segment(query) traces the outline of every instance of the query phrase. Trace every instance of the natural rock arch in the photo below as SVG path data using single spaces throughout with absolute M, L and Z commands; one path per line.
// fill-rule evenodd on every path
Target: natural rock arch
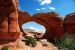
M 18 11 L 19 16 L 18 19 L 19 23 L 18 21 L 19 25 L 19 27 L 20 29 L 24 36 L 25 35 L 26 35 L 22 28 L 22 26 L 23 24 L 28 22 L 31 21 L 31 17 L 32 18 L 30 14 L 27 12 Z
M 63 28 L 62 24 L 63 26 L 63 20 L 57 16 L 60 16 L 58 14 L 54 12 L 42 13 L 37 13 L 32 16 L 30 15 L 28 13 L 24 12 L 26 13 L 22 12 L 19 12 L 22 13 L 18 15 L 21 15 L 18 17 L 21 17 L 20 20 L 21 23 L 19 23 L 20 26 L 24 23 L 31 21 L 34 21 L 39 24 L 44 26 L 46 28 L 46 32 L 44 36 L 45 39 L 46 37 L 49 41 L 55 39 L 53 38 L 58 38 L 62 37 L 64 32 Z M 27 16 L 29 15 L 30 16 L 29 17 Z M 28 14 L 28 15 L 25 15 L 27 14 Z M 22 17 L 23 17 L 23 18 L 22 19 Z
M 58 39 L 62 37 L 64 32 L 63 25 L 63 21 L 59 16 L 57 13 L 53 12 L 48 12 L 46 13 L 38 13 L 33 15 L 34 21 L 35 21 L 41 24 L 44 25 L 45 29 L 46 27 L 46 31 L 44 37 L 45 38 L 50 41 L 55 39 L 56 37 Z M 36 21 L 36 19 L 37 19 L 37 20 Z M 40 22 L 41 22 L 42 23 L 40 23 Z
M 19 16 L 19 19 L 18 17 L 19 22 L 19 26 L 22 33 L 24 33 L 25 36 L 25 33 L 22 28 L 22 25 L 28 22 L 33 21 L 39 24 L 44 26 L 45 28 L 45 26 L 44 22 L 40 21 L 38 18 L 32 17 L 28 12 L 24 12 L 20 11 L 18 12 Z
M 22 23 L 22 28 L 24 32 L 23 37 L 24 36 L 28 34 L 25 32 L 27 30 L 24 31 L 24 29 L 29 29 L 30 31 L 30 29 L 33 30 L 37 33 L 44 33 L 40 35 L 43 36 L 46 30 L 46 28 L 42 25 L 34 21 L 30 21 L 28 22 L 27 22 L 23 24 Z

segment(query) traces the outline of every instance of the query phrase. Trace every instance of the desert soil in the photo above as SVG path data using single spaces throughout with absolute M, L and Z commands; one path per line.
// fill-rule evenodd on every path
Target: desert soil
M 12 43 L 1 45 L 0 46 L 0 50 L 1 50 L 2 46 L 6 45 L 9 46 L 8 50 L 58 50 L 58 48 L 56 47 L 51 43 L 48 44 L 48 46 L 42 46 L 41 42 L 37 42 L 37 43 L 36 47 L 32 47 L 25 45 L 25 43 L 24 42 L 20 42 L 20 44 Z

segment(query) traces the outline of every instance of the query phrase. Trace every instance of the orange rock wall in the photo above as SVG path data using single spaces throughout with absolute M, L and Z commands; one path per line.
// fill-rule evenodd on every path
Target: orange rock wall
M 7 43 L 11 41 L 15 41 L 19 36 L 20 31 L 18 23 L 18 12 L 17 14 L 18 8 L 18 0 L 0 0 L 0 44 L 5 43 Z

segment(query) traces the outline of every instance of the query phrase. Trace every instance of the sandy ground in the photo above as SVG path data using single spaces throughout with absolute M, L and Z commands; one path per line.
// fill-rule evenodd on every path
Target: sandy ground
M 42 46 L 41 42 L 37 42 L 37 43 L 36 47 L 32 47 L 25 45 L 22 41 L 21 43 L 17 45 L 14 43 L 4 44 L 9 46 L 9 49 L 7 50 L 58 50 L 58 48 L 56 47 L 51 43 L 48 44 L 48 46 Z M 0 50 L 1 50 L 1 47 L 5 45 L 0 45 Z M 21 46 L 18 46 L 19 45 Z
M 19 36 L 21 37 L 14 42 L 11 42 L 7 44 L 1 45 L 0 44 L 0 50 L 1 50 L 2 47 L 4 46 L 8 46 L 9 47 L 8 50 L 58 50 L 58 47 L 54 46 L 53 44 L 48 42 L 48 44 L 47 42 L 48 46 L 43 46 L 42 43 L 43 42 L 37 41 L 37 45 L 34 47 L 29 46 L 25 45 L 25 43 L 21 41 L 22 37 L 23 36 Z

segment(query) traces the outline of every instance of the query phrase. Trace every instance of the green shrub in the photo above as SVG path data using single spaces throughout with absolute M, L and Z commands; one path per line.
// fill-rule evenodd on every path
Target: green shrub
M 59 40 L 55 40 L 55 44 L 59 49 L 68 50 L 75 50 L 75 39 L 72 37 L 67 33 L 65 33 L 63 38 Z
M 8 50 L 8 46 L 4 46 L 0 49 L 3 50 Z
M 30 45 L 34 47 L 36 46 L 36 39 L 31 36 L 25 36 L 25 40 L 22 40 L 27 44 L 25 45 L 29 45 L 30 47 Z

